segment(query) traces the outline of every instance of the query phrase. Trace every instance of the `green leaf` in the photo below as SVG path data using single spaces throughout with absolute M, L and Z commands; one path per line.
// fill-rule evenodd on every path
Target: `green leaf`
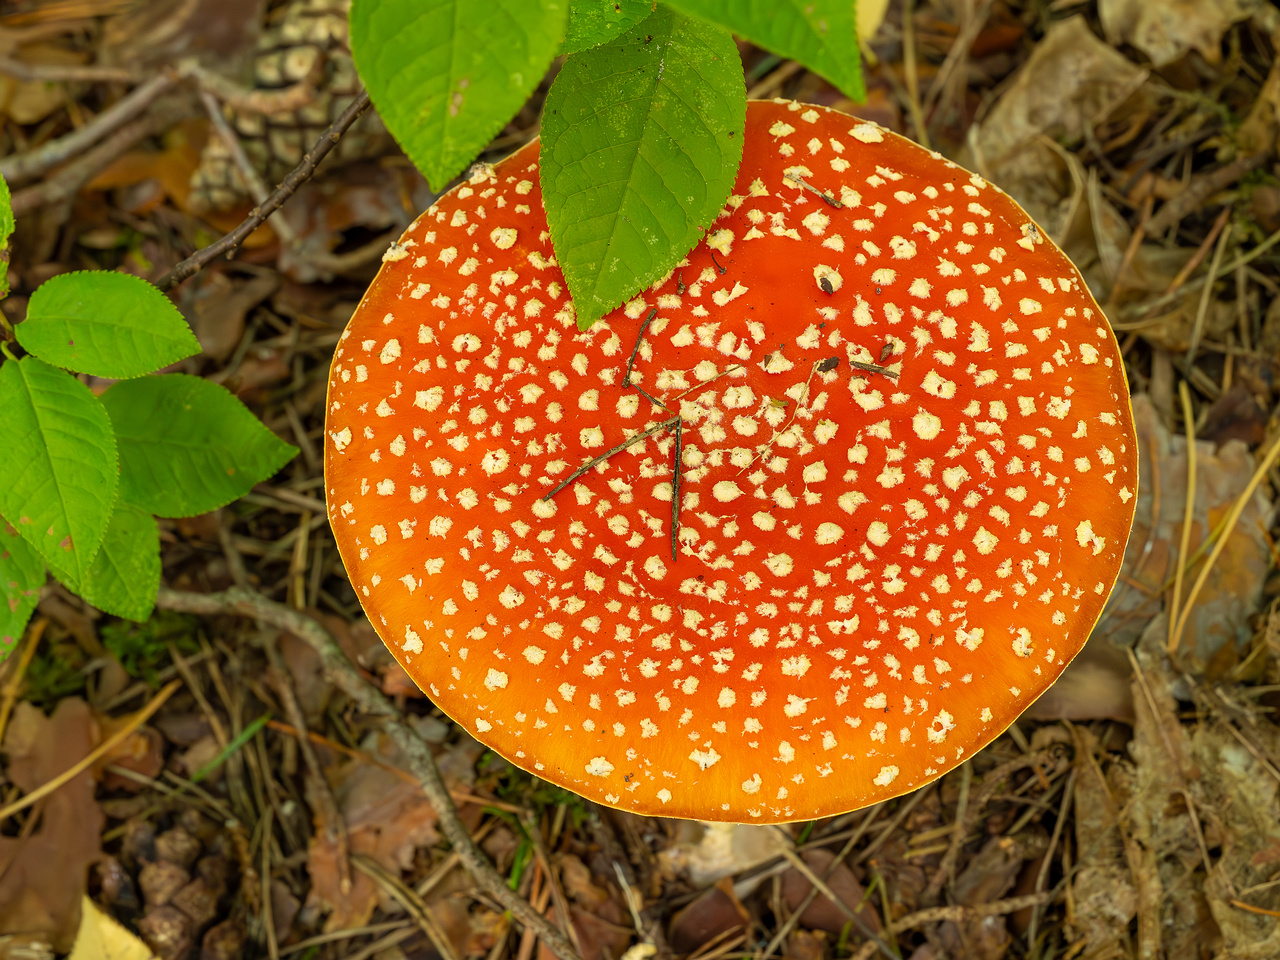
M 17 361 L 8 359 L 0 367 L 0 409 L 3 413 L 3 453 L 0 457 L 0 511 L 56 571 L 65 571 L 79 580 L 87 571 L 110 519 L 119 475 L 116 443 L 108 416 L 99 399 L 74 377 L 29 355 Z
M 511 119 L 537 87 L 552 62 L 565 31 L 568 0 L 396 0 L 353 0 L 350 12 L 350 44 L 357 68 L 384 123 L 435 190 L 442 190 Z
M 158 526 L 150 513 L 122 500 L 113 512 L 101 547 L 84 577 L 68 584 L 92 605 L 105 612 L 135 621 L 145 621 L 151 614 L 158 588 L 161 568 Z
M 297 449 L 279 439 L 224 387 L 196 377 L 178 373 L 123 381 L 109 388 L 102 397 L 120 445 L 122 499 L 162 517 L 184 517 L 204 513 L 226 504 L 248 492 L 253 485 L 271 476 L 298 453 Z
M 0 298 L 7 296 L 9 289 L 7 277 L 7 270 L 9 259 L 8 242 L 15 228 L 15 220 L 12 212 L 11 195 L 4 177 L 0 174 Z
M 37 604 L 39 590 L 46 580 L 45 565 L 36 551 L 22 539 L 15 528 L 0 518 L 0 663 L 6 658 L 20 638 Z
M 564 54 L 577 53 L 613 40 L 652 13 L 655 5 L 654 0 L 569 0 L 569 14 L 565 40 L 561 45 L 560 52 Z
M 539 175 L 553 244 L 572 296 L 582 328 L 669 272 L 689 251 L 720 210 L 731 189 L 740 163 L 745 122 L 745 94 L 742 67 L 733 39 L 722 30 L 659 6 L 658 11 L 615 41 L 569 57 L 549 92 L 544 113 Z
M 854 4 L 846 0 L 666 0 L 672 7 L 719 25 L 760 46 L 789 59 L 795 60 L 824 77 L 859 103 L 865 100 Z
M 17 340 L 25 349 L 51 364 L 107 378 L 121 379 L 140 376 L 199 352 L 200 345 L 182 315 L 159 289 L 137 277 L 109 271 L 86 271 L 59 275 L 45 282 L 31 296 L 26 319 L 16 327 Z

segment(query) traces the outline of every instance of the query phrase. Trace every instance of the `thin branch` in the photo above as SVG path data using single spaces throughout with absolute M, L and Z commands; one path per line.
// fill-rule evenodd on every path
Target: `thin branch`
M 97 115 L 78 129 L 32 151 L 0 160 L 0 173 L 11 187 L 35 178 L 72 157 L 79 155 L 95 143 L 139 115 L 162 94 L 174 86 L 178 79 L 173 73 L 166 71 L 139 86 L 112 106 Z
M 199 250 L 178 264 L 156 283 L 160 289 L 166 291 L 196 274 L 216 258 L 225 254 L 229 255 L 273 213 L 282 206 L 305 181 L 310 178 L 319 164 L 336 145 L 342 136 L 368 108 L 370 103 L 367 91 L 362 91 L 340 117 L 325 131 L 294 170 L 290 172 L 266 200 L 252 211 L 240 225 L 214 243 Z
M 201 89 L 216 97 L 221 102 L 242 113 L 268 114 L 293 112 L 310 105 L 316 100 L 317 92 L 313 77 L 308 77 L 290 86 L 278 89 L 264 90 L 245 88 L 193 62 L 186 62 L 178 68 L 183 77 L 193 79 Z
M 922 909 L 893 922 L 888 928 L 888 932 L 896 935 L 917 927 L 948 921 L 958 923 L 969 919 L 1005 915 L 1052 902 L 1057 895 L 1051 892 L 1019 896 L 997 901 L 973 905 L 953 905 Z M 869 960 L 875 953 L 877 941 L 866 941 L 852 956 L 851 960 Z
M 269 192 L 258 171 L 254 168 L 236 134 L 230 126 L 216 97 L 206 89 L 200 89 L 199 96 L 209 118 L 246 185 L 250 195 L 256 204 L 263 204 L 269 196 Z M 291 247 L 296 241 L 296 236 L 282 215 L 273 214 L 269 219 L 272 228 L 283 243 Z
M 22 82 L 114 82 L 139 83 L 141 78 L 136 72 L 120 68 L 84 65 L 30 64 L 5 56 L 0 56 L 0 73 Z
M 116 159 L 144 139 L 162 132 L 191 113 L 190 104 L 184 99 L 175 99 L 161 104 L 148 114 L 123 126 L 54 174 L 28 187 L 13 193 L 11 200 L 12 210 L 15 216 L 22 216 L 42 206 L 70 199 L 90 180 Z
M 320 657 L 327 676 L 363 713 L 386 718 L 384 729 L 403 756 L 410 772 L 417 778 L 439 818 L 441 830 L 478 886 L 507 910 L 527 928 L 532 929 L 559 960 L 581 960 L 567 939 L 545 918 L 511 890 L 473 840 L 460 818 L 429 748 L 403 718 L 392 702 L 363 678 L 327 629 L 300 612 L 248 590 L 233 588 L 223 593 L 203 594 L 188 593 L 160 587 L 156 603 L 159 608 L 201 615 L 242 615 L 290 632 L 313 648 Z
M 643 340 L 644 334 L 657 314 L 657 308 L 653 307 L 641 325 L 637 334 L 636 340 L 628 361 L 622 384 L 624 388 L 632 385 L 631 376 L 635 360 Z

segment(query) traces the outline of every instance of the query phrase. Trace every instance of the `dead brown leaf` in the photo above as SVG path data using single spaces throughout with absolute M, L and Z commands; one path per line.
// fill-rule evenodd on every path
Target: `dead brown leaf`
M 1194 49 L 1212 64 L 1220 61 L 1223 36 L 1233 23 L 1247 18 L 1262 5 L 1260 0 L 1098 0 L 1098 15 L 1108 40 L 1115 45 L 1128 44 L 1137 48 L 1157 67 L 1167 66 Z
M 1052 212 L 1070 189 L 1064 180 L 1061 162 L 1050 144 L 1052 140 L 1076 141 L 1101 123 L 1145 82 L 1148 74 L 1094 35 L 1083 16 L 1074 16 L 1052 25 L 980 126 L 976 127 L 971 138 L 977 170 L 1009 191 L 1054 236 Z
M 106 819 L 94 798 L 95 786 L 91 772 L 86 770 L 44 800 L 27 816 L 38 818 L 35 827 L 16 836 L 0 836 L 0 935 L 14 934 L 39 935 L 61 952 L 72 947 L 80 919 L 80 901 L 86 890 L 88 867 L 100 857 L 100 835 Z M 100 740 L 100 731 L 87 704 L 76 697 L 62 700 L 48 719 L 37 708 L 23 701 L 16 706 L 3 744 L 9 756 L 8 777 L 25 792 L 36 789 L 85 757 Z
M 397 873 L 410 867 L 415 848 L 433 845 L 438 839 L 435 813 L 419 787 L 376 764 L 356 758 L 339 761 L 325 770 L 339 810 L 345 821 L 350 852 L 368 856 L 390 871 Z M 343 891 L 337 845 L 329 838 L 334 835 L 327 824 L 318 823 L 308 849 L 308 870 L 311 882 L 308 904 L 330 912 L 324 925 L 327 932 L 366 924 L 379 902 L 380 889 L 370 877 L 357 870 L 347 871 L 351 878 L 351 891 Z M 373 748 L 383 760 L 395 764 L 395 752 L 384 738 Z
M 826 884 L 848 910 L 857 912 L 868 929 L 878 932 L 882 926 L 874 905 L 866 900 L 865 889 L 847 865 L 843 863 L 831 870 L 835 855 L 821 848 L 803 852 L 802 859 L 819 878 L 824 878 Z M 801 916 L 800 922 L 803 927 L 839 934 L 850 921 L 846 913 L 823 894 L 819 894 Z M 782 895 L 791 910 L 796 910 L 814 886 L 799 870 L 793 867 L 782 875 Z

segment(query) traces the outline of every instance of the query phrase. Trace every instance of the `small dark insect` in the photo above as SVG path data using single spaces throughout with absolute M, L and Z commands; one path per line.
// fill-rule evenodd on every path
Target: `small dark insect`
M 882 348 L 880 356 L 880 363 L 882 364 L 893 354 L 894 346 L 891 342 L 886 342 Z
M 711 251 L 711 257 L 720 275 L 722 276 L 727 272 L 727 268 L 721 265 L 716 259 L 714 251 Z
M 835 291 L 830 279 L 826 276 L 822 276 L 819 280 L 819 285 L 823 292 L 829 295 L 833 295 Z
M 882 290 L 880 286 L 877 286 L 875 289 L 876 295 L 880 295 L 882 294 Z
M 816 369 L 820 373 L 825 373 L 834 370 L 839 366 L 840 360 L 839 356 L 832 356 L 819 362 Z
M 677 294 L 682 296 L 687 289 L 682 277 L 682 272 L 678 275 Z

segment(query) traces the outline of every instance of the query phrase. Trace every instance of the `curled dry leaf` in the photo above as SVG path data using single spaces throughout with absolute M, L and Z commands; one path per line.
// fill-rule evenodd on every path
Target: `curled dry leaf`
M 1049 143 L 1056 141 L 1074 142 L 1101 123 L 1145 82 L 1148 74 L 1093 34 L 1084 16 L 1074 16 L 1052 25 L 972 136 L 973 161 L 980 172 L 1004 186 L 1054 236 L 1058 236 L 1053 215 L 1059 199 L 1069 194 L 1069 182 L 1064 182 L 1060 160 Z
M 1216 64 L 1221 60 L 1223 36 L 1231 25 L 1250 16 L 1263 5 L 1262 0 L 1098 0 L 1098 15 L 1108 41 L 1115 45 L 1128 44 L 1140 50 L 1155 67 L 1167 66 L 1194 49 L 1209 62 Z

